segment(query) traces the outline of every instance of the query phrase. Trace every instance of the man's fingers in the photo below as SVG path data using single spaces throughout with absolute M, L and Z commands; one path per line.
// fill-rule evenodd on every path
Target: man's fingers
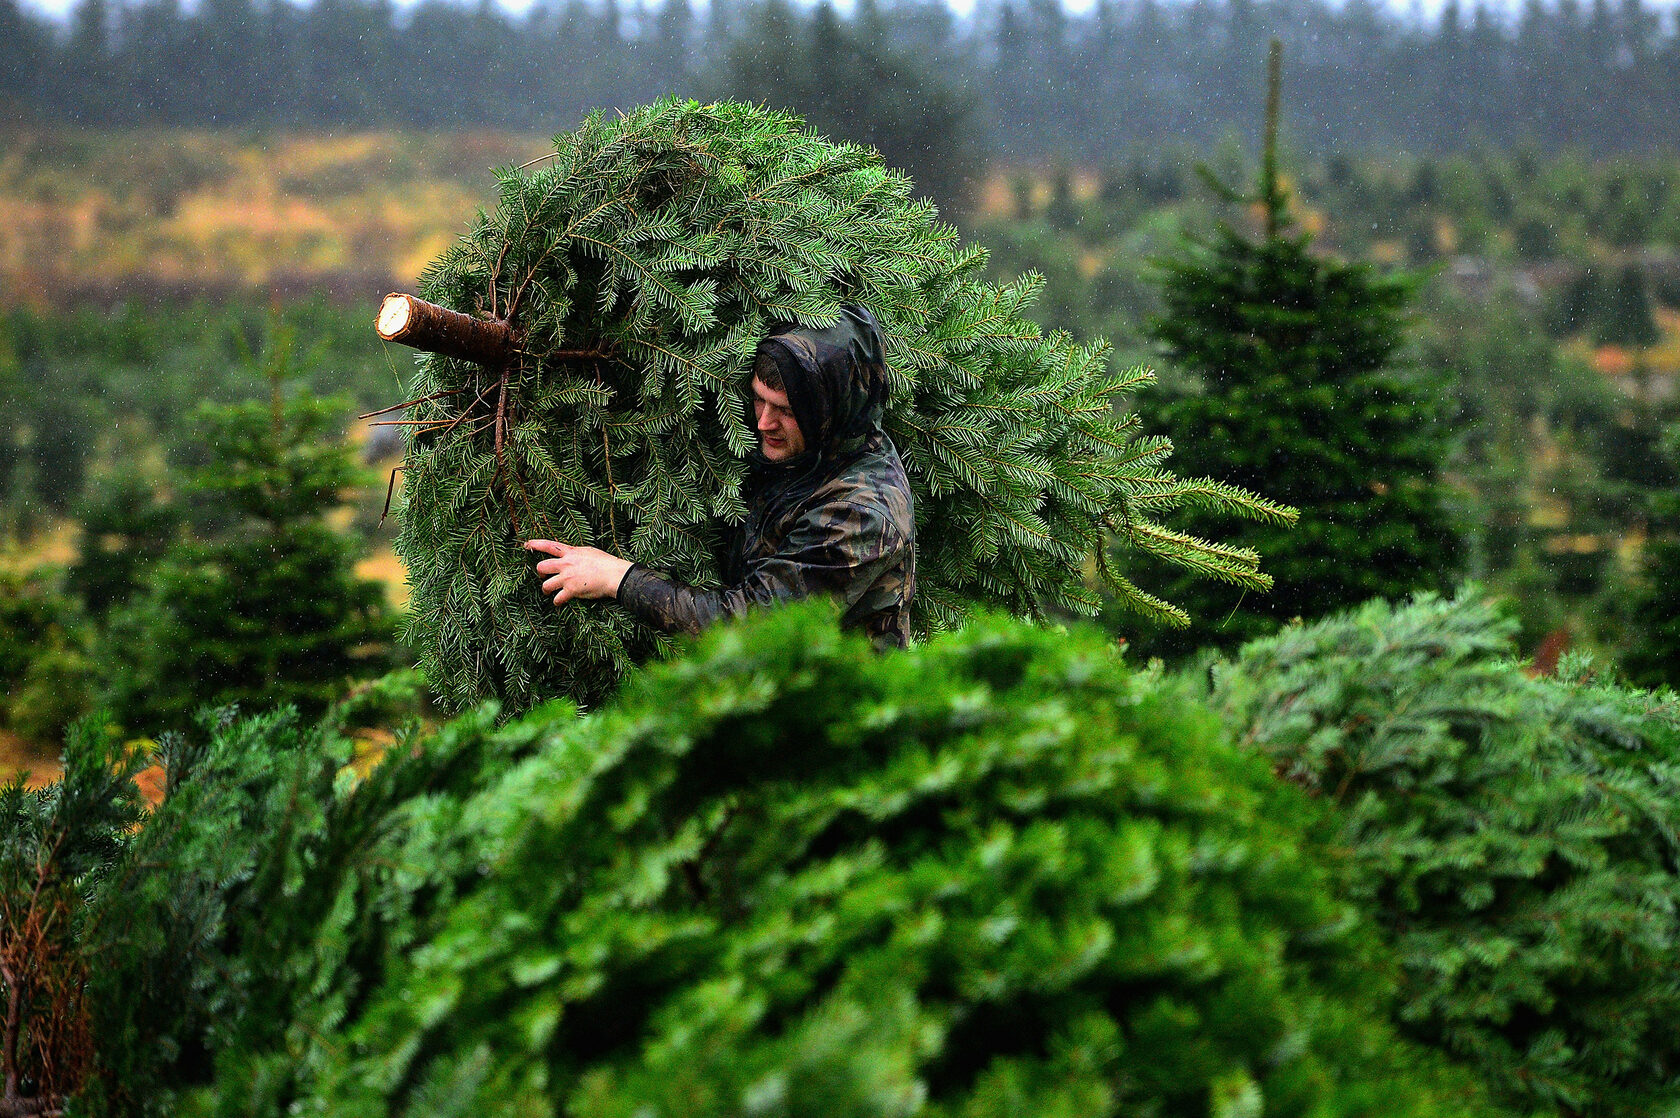
M 587 560 L 593 549 L 574 547 L 559 541 L 532 539 L 523 543 L 525 549 L 553 556 L 535 564 L 538 576 L 548 576 L 541 584 L 544 593 L 551 596 L 556 607 L 576 598 L 599 595 L 590 590 L 590 569 Z

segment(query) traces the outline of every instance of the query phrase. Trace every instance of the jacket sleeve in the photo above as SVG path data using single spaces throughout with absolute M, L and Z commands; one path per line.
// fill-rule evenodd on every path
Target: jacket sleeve
M 618 588 L 618 601 L 638 619 L 660 631 L 696 634 L 719 618 L 739 616 L 751 608 L 788 601 L 820 593 L 835 595 L 848 610 L 865 594 L 882 572 L 897 562 L 910 543 L 882 508 L 870 502 L 845 503 L 814 508 L 797 521 L 776 553 L 750 562 L 744 577 L 737 585 L 717 590 L 698 590 L 638 565 L 631 567 Z

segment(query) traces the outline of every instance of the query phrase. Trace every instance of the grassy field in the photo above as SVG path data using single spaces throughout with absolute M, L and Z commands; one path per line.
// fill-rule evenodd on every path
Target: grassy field
M 357 297 L 408 285 L 494 196 L 495 168 L 524 164 L 553 150 L 546 137 L 482 131 L 457 134 L 386 133 L 274 134 L 182 130 L 109 132 L 15 129 L 0 131 L 0 300 L 45 307 L 111 297 L 263 291 L 282 299 L 312 293 Z M 1000 216 L 1015 206 L 1012 170 L 1000 167 L 976 191 L 974 217 Z M 1082 198 L 1094 196 L 1097 179 L 1083 172 L 1076 179 Z M 1049 199 L 1048 177 L 1034 192 L 1040 203 Z
M 7 298 L 45 307 L 97 296 L 252 289 L 286 295 L 325 290 L 349 293 L 409 284 L 493 193 L 493 168 L 537 158 L 551 146 L 544 138 L 493 133 L 444 134 L 260 135 L 184 131 L 108 133 L 14 130 L 0 137 L 0 285 Z

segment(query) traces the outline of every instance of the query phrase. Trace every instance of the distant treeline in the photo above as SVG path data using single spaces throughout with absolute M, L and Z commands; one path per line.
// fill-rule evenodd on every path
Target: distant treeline
M 386 0 L 318 0 L 308 8 L 277 0 L 205 0 L 189 11 L 177 0 L 83 0 L 65 27 L 0 0 L 0 109 L 9 117 L 100 126 L 163 125 L 357 128 L 486 126 L 558 132 L 592 108 L 639 104 L 663 94 L 749 97 L 808 112 L 821 125 L 869 139 L 867 127 L 851 129 L 847 114 L 913 114 L 926 105 L 945 139 L 961 132 L 975 147 L 1010 158 L 1057 156 L 1103 162 L 1143 142 L 1202 141 L 1255 129 L 1262 94 L 1264 41 L 1274 33 L 1285 41 L 1285 99 L 1292 140 L 1309 148 L 1451 150 L 1492 141 L 1612 152 L 1680 145 L 1680 14 L 1659 13 L 1634 0 L 1530 0 L 1518 16 L 1450 2 L 1433 22 L 1404 17 L 1370 0 L 1190 0 L 1102 0 L 1087 14 L 1069 15 L 1053 0 L 984 0 L 963 20 L 931 0 L 860 1 L 850 17 L 775 0 L 715 0 L 699 11 L 678 0 L 631 7 L 612 0 L 539 0 L 525 16 L 431 0 L 400 13 Z

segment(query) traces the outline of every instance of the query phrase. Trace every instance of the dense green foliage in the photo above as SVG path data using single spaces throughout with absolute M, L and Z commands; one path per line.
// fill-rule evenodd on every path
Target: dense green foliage
M 0 680 L 6 681 L 0 695 L 0 727 L 32 740 L 58 741 L 71 722 L 84 713 L 91 694 L 97 685 L 91 657 L 92 633 L 76 601 L 59 587 L 56 572 L 36 572 L 25 575 L 0 570 Z
M 381 587 L 354 574 L 355 545 L 323 519 L 358 473 L 338 430 L 346 402 L 298 395 L 288 383 L 288 335 L 280 332 L 263 358 L 270 382 L 270 399 L 227 405 L 202 405 L 193 415 L 211 460 L 191 475 L 191 483 L 226 520 L 213 537 L 179 539 L 158 559 L 136 596 L 113 615 L 102 646 L 125 666 L 105 680 L 104 699 L 130 731 L 149 733 L 185 725 L 201 704 L 243 703 L 254 709 L 288 702 L 313 715 L 323 712 L 353 678 L 383 671 L 393 627 Z
M 1643 582 L 1633 599 L 1629 614 L 1635 635 L 1623 662 L 1629 677 L 1650 687 L 1663 686 L 1680 689 L 1680 494 L 1672 488 L 1650 495 L 1647 511 L 1647 532 L 1642 568 Z M 1680 473 L 1680 426 L 1669 427 L 1659 455 L 1666 465 Z
M 536 170 L 503 173 L 496 207 L 432 265 L 421 286 L 425 297 L 455 309 L 506 316 L 522 330 L 520 359 L 502 371 L 429 355 L 419 366 L 398 547 L 413 581 L 411 634 L 426 673 L 451 707 L 494 696 L 516 710 L 555 694 L 598 703 L 628 666 L 667 642 L 615 606 L 552 608 L 520 543 L 532 535 L 601 547 L 698 585 L 714 585 L 726 534 L 746 515 L 741 489 L 754 436 L 743 417 L 746 384 L 755 347 L 773 321 L 832 322 L 843 302 L 863 302 L 884 328 L 891 397 L 885 424 L 905 462 L 917 503 L 917 629 L 945 626 L 976 602 L 1040 616 L 1052 609 L 1095 612 L 1081 567 L 1095 554 L 1100 580 L 1121 606 L 1182 625 L 1182 611 L 1129 581 L 1101 552 L 1110 533 L 1132 552 L 1255 590 L 1268 585 L 1253 552 L 1174 533 L 1156 521 L 1186 506 L 1285 523 L 1293 512 L 1216 480 L 1180 480 L 1163 467 L 1169 448 L 1116 406 L 1147 374 L 1105 370 L 1106 347 L 1042 333 L 1019 316 L 1039 286 L 1031 276 L 1001 285 L 983 282 L 984 249 L 967 245 L 871 151 L 822 141 L 791 117 L 743 105 L 664 102 L 557 137 L 554 157 Z
M 276 328 L 301 338 L 291 370 L 310 390 L 326 395 L 348 394 L 358 403 L 386 402 L 401 385 L 369 331 L 367 310 L 334 308 L 318 302 L 299 303 L 277 313 L 254 301 L 157 307 L 132 301 L 110 310 L 89 306 L 49 314 L 16 307 L 0 310 L 0 405 L 9 421 L 0 433 L 0 539 L 38 526 L 52 516 L 78 513 L 80 502 L 109 503 L 115 490 L 133 486 L 168 489 L 170 471 L 204 465 L 208 456 L 203 433 L 191 422 L 200 403 L 231 403 L 267 394 L 261 363 L 251 358 Z M 192 510 L 198 520 L 215 521 L 221 511 L 200 506 Z M 130 499 L 136 514 L 146 502 Z
M 832 610 L 809 602 L 712 633 L 688 656 L 640 674 L 612 705 L 584 719 L 557 703 L 502 725 L 487 707 L 400 746 L 363 784 L 331 786 L 339 747 L 286 717 L 212 726 L 205 746 L 173 745 L 169 796 L 95 897 L 106 1009 L 96 1018 L 108 1103 L 174 1113 L 607 1114 L 1059 1114 L 1380 1115 L 1489 1113 L 1474 1086 L 1395 1037 L 1382 1021 L 1389 969 L 1337 892 L 1339 877 L 1302 844 L 1318 809 L 1259 759 L 1227 745 L 1215 721 L 1162 679 L 1125 670 L 1099 637 L 986 619 L 904 655 L 880 656 L 834 627 Z
M 27 790 L 22 773 L 0 786 L 0 1002 L 8 1007 L 0 1027 L 0 1081 L 4 1082 L 4 1106 L 13 1114 L 61 1113 L 66 1096 L 81 1087 L 96 1050 L 90 1012 L 99 999 L 86 988 L 98 958 L 81 937 L 89 883 L 104 874 L 123 849 L 125 837 L 141 820 L 141 802 L 132 778 L 144 761 L 122 745 L 112 726 L 92 720 L 78 724 L 68 736 L 62 779 L 39 791 Z
M 1436 385 L 1392 366 L 1403 337 L 1408 281 L 1316 256 L 1305 234 L 1292 233 L 1287 197 L 1277 182 L 1270 145 L 1256 200 L 1266 216 L 1264 233 L 1257 239 L 1224 225 L 1210 243 L 1191 243 L 1183 254 L 1164 263 L 1163 311 L 1151 330 L 1182 379 L 1153 402 L 1152 420 L 1190 470 L 1265 489 L 1302 510 L 1293 527 L 1257 525 L 1242 532 L 1245 541 L 1265 555 L 1275 583 L 1264 596 L 1171 577 L 1166 594 L 1183 601 L 1196 623 L 1183 633 L 1141 634 L 1136 643 L 1150 653 L 1180 654 L 1208 645 L 1231 648 L 1294 617 L 1319 617 L 1375 597 L 1440 586 L 1456 574 L 1462 555 L 1441 479 L 1451 448 Z
M 81 1099 L 93 1114 L 178 1114 L 174 1090 L 209 1079 L 216 1054 L 255 1027 L 268 1039 L 282 1034 L 294 1006 L 304 1004 L 308 978 L 291 936 L 323 916 L 334 894 L 301 892 L 306 873 L 350 872 L 354 864 L 343 848 L 322 841 L 330 818 L 340 844 L 352 844 L 359 824 L 357 810 L 338 798 L 349 788 L 337 775 L 350 753 L 348 742 L 301 722 L 291 710 L 240 720 L 228 709 L 205 715 L 195 733 L 168 733 L 159 742 L 168 793 L 92 891 L 81 933 L 83 953 L 101 963 L 89 972 L 88 999 L 96 1055 Z M 395 759 L 360 794 L 372 798 L 403 765 Z M 317 1001 L 328 993 L 318 988 L 309 993 Z
M 97 728 L 71 740 L 69 785 L 110 772 L 65 848 L 102 851 L 73 872 L 77 934 L 57 941 L 61 973 L 86 976 L 86 999 L 45 1004 L 43 1021 L 79 1023 L 84 1108 L 93 1114 L 566 1113 L 1002 1114 L 1493 1114 L 1474 1080 L 1485 1080 L 1517 1113 L 1660 1115 L 1673 1094 L 1675 986 L 1669 976 L 1680 894 L 1676 700 L 1595 680 L 1573 665 L 1561 679 L 1531 679 L 1508 659 L 1510 625 L 1470 597 L 1364 610 L 1256 643 L 1214 672 L 1210 711 L 1180 682 L 1125 668 L 1098 636 L 984 619 L 908 653 L 882 656 L 834 628 L 832 610 L 811 602 L 717 630 L 681 659 L 639 673 L 615 701 L 589 717 L 556 703 L 504 723 L 491 705 L 397 744 L 364 781 L 342 774 L 348 743 L 287 713 L 242 721 L 224 716 L 162 741 L 169 791 L 159 811 L 125 841 L 128 758 Z M 0 846 L 29 853 L 38 813 L 17 807 Z M 13 875 L 9 906 L 34 886 Z
M 1587 334 L 1595 343 L 1625 346 L 1648 346 L 1661 339 L 1653 319 L 1651 300 L 1642 270 L 1636 264 L 1626 264 L 1610 277 L 1588 266 L 1558 293 L 1552 311 L 1551 327 L 1557 335 Z
M 142 590 L 155 567 L 181 539 L 186 510 L 162 482 L 133 473 L 123 473 L 100 479 L 75 510 L 81 533 L 75 562 L 65 571 L 65 588 L 79 599 L 90 615 L 103 619 Z
M 1407 1032 L 1456 1054 L 1521 1110 L 1540 1107 L 1603 1117 L 1669 1113 L 1679 1086 L 1680 1053 L 1672 1026 L 1680 1006 L 1672 965 L 1680 935 L 1680 708 L 1673 693 L 1647 694 L 1596 679 L 1577 661 L 1556 678 L 1530 679 L 1511 657 L 1510 626 L 1471 592 L 1451 601 L 1425 597 L 1404 608 L 1374 602 L 1354 613 L 1257 642 L 1218 672 L 1214 697 L 1244 744 L 1276 763 L 1280 773 L 1339 807 L 1339 831 L 1359 870 L 1354 896 L 1388 933 L 1404 967 L 1398 1018 Z
M 43 382 L 4 323 L 0 325 L 0 407 L 9 418 L 0 437 L 0 539 L 34 529 L 49 515 L 66 511 L 80 488 L 80 474 L 96 437 L 91 388 L 83 377 L 61 370 Z

